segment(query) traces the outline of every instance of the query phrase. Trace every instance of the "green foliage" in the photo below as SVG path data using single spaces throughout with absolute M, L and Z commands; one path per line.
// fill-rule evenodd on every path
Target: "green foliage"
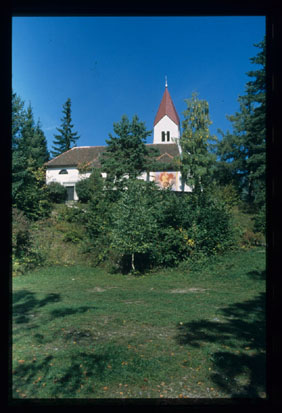
M 79 231 L 75 230 L 71 230 L 71 231 L 66 232 L 63 238 L 63 241 L 68 242 L 75 243 L 73 244 L 78 244 L 82 239 L 82 235 Z
M 104 186 L 104 181 L 101 175 L 101 170 L 99 169 L 93 169 L 89 178 L 84 178 L 77 182 L 76 187 L 76 191 L 80 202 L 85 203 L 89 202 L 90 200 L 93 196 L 95 197 L 95 192 L 101 193 L 101 191 Z
M 30 245 L 30 223 L 22 211 L 18 210 L 17 208 L 13 208 L 12 211 L 12 251 L 13 255 L 17 258 L 21 258 L 25 254 L 26 254 Z
M 133 116 L 131 123 L 127 116 L 123 114 L 121 121 L 113 125 L 116 136 L 109 135 L 110 139 L 106 141 L 108 145 L 105 152 L 101 155 L 101 162 L 103 169 L 108 175 L 108 179 L 112 180 L 116 178 L 118 182 L 125 175 L 135 178 L 143 172 L 150 169 L 150 166 L 152 162 L 152 156 L 156 156 L 156 152 L 147 148 L 145 144 L 147 137 L 152 133 L 146 130 L 144 122 L 139 121 L 137 115 Z
M 209 106 L 207 101 L 203 100 L 199 100 L 197 94 L 193 93 L 191 99 L 186 99 L 187 109 L 183 112 L 184 116 L 184 120 L 182 126 L 184 130 L 180 139 L 180 144 L 182 151 L 180 158 L 180 168 L 183 181 L 192 187 L 194 192 L 198 193 L 209 185 L 211 181 L 212 169 L 214 166 L 216 158 L 212 152 L 213 146 L 212 142 L 216 142 L 216 138 L 210 134 L 209 129 L 211 123 L 209 116 Z
M 131 263 L 133 272 L 135 269 L 134 259 L 136 253 L 145 254 L 153 248 L 154 244 L 157 240 L 155 236 L 157 232 L 157 225 L 152 205 L 150 205 L 150 195 L 147 184 L 140 180 L 128 180 L 126 184 L 126 188 L 121 195 L 113 210 L 113 218 L 111 234 L 111 246 L 123 255 L 131 255 L 132 260 Z
M 232 208 L 241 204 L 239 191 L 237 189 L 234 185 L 230 183 L 225 185 L 220 185 L 215 183 L 209 187 L 208 192 L 210 197 L 216 202 L 216 200 L 217 200 L 225 205 L 227 209 L 231 210 Z
M 83 224 L 87 222 L 87 215 L 86 211 L 83 207 L 82 205 L 78 204 L 72 205 L 74 206 L 70 206 L 63 204 L 65 205 L 60 205 L 61 208 L 56 212 L 56 218 L 57 222 L 63 222 L 74 223 Z
M 12 271 L 13 275 L 18 275 L 42 265 L 45 259 L 44 255 L 36 245 L 35 245 L 32 234 L 32 226 L 31 222 L 27 219 L 23 212 L 17 209 L 18 208 L 13 208 L 12 213 Z
M 17 208 L 23 211 L 26 216 L 33 220 L 39 219 L 47 216 L 50 212 L 50 204 L 48 200 L 45 182 L 45 172 L 43 163 L 49 159 L 46 140 L 39 123 L 35 127 L 31 105 L 25 112 L 24 108 L 24 102 L 13 92 L 12 101 L 12 205 Z
M 18 153 L 14 153 L 12 163 L 12 205 L 17 208 L 23 211 L 28 218 L 34 220 L 40 219 L 49 216 L 51 209 L 51 205 L 48 198 L 47 187 L 45 183 L 45 172 L 44 168 L 34 169 L 34 166 L 28 163 L 25 158 L 18 156 Z
M 265 204 L 255 216 L 254 219 L 254 232 L 258 233 L 262 233 L 265 237 L 266 233 L 266 207 Z
M 51 202 L 56 203 L 62 203 L 66 201 L 67 195 L 67 190 L 64 186 L 57 182 L 52 182 L 47 185 L 47 190 L 48 196 Z
M 75 132 L 72 131 L 73 127 L 71 115 L 71 100 L 69 97 L 63 106 L 63 118 L 61 118 L 61 128 L 57 128 L 59 134 L 54 136 L 55 138 L 53 148 L 54 149 L 51 153 L 53 157 L 55 157 L 72 148 L 71 147 L 76 145 L 76 141 L 79 139 L 79 135 Z
M 13 122 L 14 118 L 16 123 L 14 127 L 14 132 L 17 131 L 18 137 L 16 140 L 17 144 L 14 149 L 19 151 L 23 157 L 27 159 L 29 163 L 33 165 L 35 169 L 43 166 L 43 164 L 49 160 L 49 153 L 47 149 L 47 143 L 46 138 L 41 128 L 39 120 L 36 126 L 35 124 L 31 105 L 29 105 L 26 111 L 18 114 L 15 113 L 12 119 Z M 22 126 L 19 125 L 21 114 L 23 115 L 22 120 Z M 21 108 L 13 108 L 21 111 Z
M 86 178 L 81 180 L 76 183 L 76 192 L 80 202 L 85 203 L 86 203 L 90 200 L 92 191 L 91 190 L 91 185 L 90 178 Z
M 259 69 L 246 73 L 251 79 L 246 85 L 246 94 L 239 97 L 240 111 L 226 118 L 232 122 L 233 132 L 224 133 L 219 131 L 222 135 L 222 139 L 218 145 L 218 154 L 220 158 L 219 167 L 217 173 L 218 180 L 222 183 L 230 182 L 236 185 L 240 189 L 241 197 L 251 204 L 259 208 L 265 204 L 265 174 L 266 156 L 265 152 L 266 136 L 266 125 L 265 121 L 266 113 L 266 82 L 265 67 L 266 61 L 265 40 L 255 45 L 261 50 L 255 57 L 250 59 L 252 63 L 263 66 Z

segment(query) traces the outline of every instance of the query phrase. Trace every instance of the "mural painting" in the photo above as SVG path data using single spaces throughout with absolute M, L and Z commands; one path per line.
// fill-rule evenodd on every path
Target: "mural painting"
M 177 180 L 177 173 L 175 172 L 156 172 L 155 175 L 155 181 L 158 186 L 163 189 L 169 188 L 169 187 L 173 190 L 177 190 L 176 186 Z

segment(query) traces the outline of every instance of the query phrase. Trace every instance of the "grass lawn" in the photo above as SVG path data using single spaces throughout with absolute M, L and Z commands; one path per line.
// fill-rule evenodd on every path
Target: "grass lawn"
M 128 275 L 110 274 L 100 269 L 81 266 L 44 268 L 31 273 L 13 278 L 13 380 L 13 398 L 194 398 L 265 397 L 265 252 L 261 247 L 245 251 L 233 252 L 210 262 L 205 267 L 191 270 L 165 270 L 139 277 Z

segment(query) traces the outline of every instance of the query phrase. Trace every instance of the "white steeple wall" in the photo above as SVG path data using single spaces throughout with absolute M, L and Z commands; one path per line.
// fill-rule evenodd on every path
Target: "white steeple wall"
M 180 133 L 179 126 L 174 122 L 166 115 L 165 116 L 161 118 L 159 122 L 154 126 L 154 133 L 153 142 L 154 144 L 169 143 L 175 143 L 175 141 L 171 138 L 175 138 L 179 139 L 180 137 Z M 166 133 L 165 134 L 165 141 L 162 140 L 162 132 Z M 169 142 L 167 139 L 167 132 L 169 132 L 170 138 Z

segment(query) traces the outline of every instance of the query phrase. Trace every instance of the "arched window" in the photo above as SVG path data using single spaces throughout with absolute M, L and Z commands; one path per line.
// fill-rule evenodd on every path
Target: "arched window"
M 66 169 L 62 169 L 59 173 L 60 174 L 68 174 L 68 171 Z

